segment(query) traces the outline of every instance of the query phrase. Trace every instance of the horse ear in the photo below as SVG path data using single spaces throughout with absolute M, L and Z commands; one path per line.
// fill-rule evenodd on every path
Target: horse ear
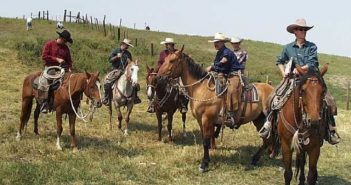
M 137 66 L 138 64 L 138 60 L 136 58 L 135 63 Z
M 132 62 L 131 61 L 128 57 L 127 59 L 127 62 L 128 64 Z
M 304 69 L 299 66 L 301 65 L 296 64 L 296 69 L 299 73 L 300 74 L 305 75 L 303 74 L 307 74 L 308 70 L 309 69 Z
M 85 72 L 88 79 L 90 79 L 91 75 L 91 74 L 86 71 L 86 70 L 85 68 Z
M 98 77 L 100 73 L 100 71 L 97 71 L 96 73 L 96 77 Z
M 183 53 L 184 48 L 184 44 L 183 44 L 181 49 L 180 52 L 181 53 Z
M 323 75 L 328 71 L 328 67 L 329 63 L 325 63 L 327 64 L 324 64 L 322 68 L 321 67 L 320 72 L 321 76 L 325 76 Z

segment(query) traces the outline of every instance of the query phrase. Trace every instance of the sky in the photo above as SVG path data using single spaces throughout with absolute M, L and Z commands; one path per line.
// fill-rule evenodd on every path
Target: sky
M 106 15 L 106 21 L 118 25 L 121 18 L 122 20 L 122 25 L 133 28 L 135 23 L 137 28 L 142 30 L 145 26 L 145 22 L 153 30 L 192 35 L 212 36 L 217 32 L 223 32 L 227 37 L 238 36 L 245 39 L 276 43 L 284 45 L 294 40 L 294 36 L 286 31 L 286 27 L 290 24 L 294 23 L 297 18 L 305 18 L 308 25 L 315 26 L 307 34 L 307 40 L 314 42 L 319 47 L 317 52 L 351 57 L 351 13 L 350 9 L 351 5 L 351 0 L 336 0 L 332 1 L 322 0 L 292 0 L 288 1 L 284 0 L 227 0 L 175 0 L 171 1 L 167 0 L 101 0 L 97 1 L 89 0 L 62 0 L 58 1 L 48 0 L 0 0 L 0 17 L 17 17 L 30 16 L 31 12 L 36 15 L 38 11 L 49 10 L 51 19 L 62 19 L 64 10 L 72 11 L 72 15 L 78 12 L 92 16 L 102 20 L 104 15 Z

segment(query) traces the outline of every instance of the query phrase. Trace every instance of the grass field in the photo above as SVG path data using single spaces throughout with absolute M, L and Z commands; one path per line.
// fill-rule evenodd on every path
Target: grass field
M 198 168 L 203 152 L 198 125 L 189 112 L 187 116 L 187 137 L 182 137 L 180 113 L 176 114 L 174 125 L 175 143 L 168 143 L 166 130 L 164 130 L 162 143 L 157 141 L 157 127 L 155 115 L 146 113 L 147 104 L 145 94 L 145 84 L 144 80 L 145 66 L 142 64 L 139 78 L 142 86 L 141 97 L 144 102 L 135 106 L 131 117 L 130 136 L 124 136 L 115 123 L 112 131 L 108 130 L 108 116 L 106 107 L 102 107 L 96 112 L 93 122 L 85 123 L 79 120 L 76 124 L 79 152 L 74 154 L 69 148 L 68 120 L 64 121 L 63 140 L 63 151 L 57 151 L 55 147 L 56 137 L 56 123 L 54 114 L 40 115 L 39 126 L 40 136 L 33 134 L 33 118 L 30 119 L 25 135 L 21 141 L 17 142 L 15 138 L 19 123 L 22 81 L 26 75 L 32 71 L 41 69 L 39 56 L 42 45 L 45 41 L 56 37 L 53 23 L 49 24 L 45 22 L 34 22 L 34 30 L 30 32 L 25 32 L 24 21 L 0 18 L 0 162 L 0 184 L 220 184 L 261 185 L 283 184 L 283 173 L 281 156 L 271 160 L 266 154 L 261 160 L 258 167 L 249 171 L 245 171 L 246 166 L 257 149 L 261 142 L 252 124 L 247 124 L 234 131 L 225 128 L 223 142 L 217 140 L 218 149 L 211 151 L 210 171 L 206 173 L 199 173 Z M 338 129 L 343 141 L 336 147 L 324 143 L 318 165 L 320 184 L 328 185 L 351 184 L 351 153 L 351 112 L 344 110 L 345 81 L 350 80 L 351 72 L 350 66 L 351 62 L 349 58 L 321 54 L 320 58 L 322 63 L 329 62 L 332 66 L 326 78 L 329 84 L 329 88 L 336 97 L 341 108 L 337 117 Z M 68 26 L 74 34 L 75 43 L 71 47 L 74 60 L 78 69 L 87 69 L 91 71 L 98 69 L 105 73 L 108 69 L 106 58 L 109 53 L 116 45 L 116 41 L 103 37 L 101 33 L 82 26 L 73 24 Z M 278 72 L 274 65 L 274 57 L 280 53 L 281 46 L 274 44 L 252 41 L 247 41 L 243 43 L 251 55 L 248 68 L 253 79 L 265 81 L 265 75 L 269 74 L 275 85 L 279 80 Z M 128 30 L 129 35 L 134 38 L 143 36 L 145 43 L 157 43 L 169 34 L 186 45 L 186 51 L 198 61 L 208 65 L 215 52 L 204 37 L 181 35 L 135 30 Z M 150 65 L 156 61 L 157 56 L 152 57 L 148 55 L 148 47 L 141 44 L 140 48 L 131 49 L 135 57 Z M 82 102 L 84 111 L 88 107 Z M 257 69 L 254 64 L 263 66 Z M 156 51 L 162 47 L 157 45 Z M 293 179 L 293 185 L 298 183 Z

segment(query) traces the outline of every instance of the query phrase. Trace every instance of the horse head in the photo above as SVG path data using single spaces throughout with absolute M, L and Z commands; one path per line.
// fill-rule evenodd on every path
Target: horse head
M 153 97 L 154 97 L 156 85 L 156 77 L 157 73 L 156 73 L 154 68 L 150 68 L 147 64 L 146 66 L 147 72 L 146 78 L 147 92 L 147 96 L 150 101 Z
M 175 78 L 180 77 L 183 71 L 183 62 L 184 64 L 183 56 L 184 44 L 181 49 L 175 52 L 170 54 L 165 58 L 164 62 L 160 67 L 158 71 L 158 75 L 163 76 L 168 76 L 172 78 Z
M 86 70 L 85 72 L 87 79 L 87 85 L 84 91 L 85 95 L 91 100 L 94 106 L 98 107 L 98 108 L 102 106 L 101 99 L 101 93 L 100 87 L 101 87 L 99 78 L 99 72 L 97 72 L 93 74 L 89 73 Z
M 298 66 L 296 68 L 299 73 L 302 74 L 300 85 L 300 105 L 302 108 L 303 114 L 305 114 L 307 122 L 313 124 L 311 125 L 315 125 L 319 123 L 321 119 L 321 108 L 323 100 L 324 97 L 327 90 L 326 85 L 322 77 L 327 72 L 328 68 L 328 64 L 325 64 L 320 70 L 320 72 L 313 72 L 305 70 Z
M 137 84 L 138 82 L 138 73 L 139 69 L 138 64 L 138 60 L 134 61 L 132 61 L 128 59 L 128 64 L 126 68 L 126 73 L 127 81 L 131 83 L 132 83 L 133 86 Z

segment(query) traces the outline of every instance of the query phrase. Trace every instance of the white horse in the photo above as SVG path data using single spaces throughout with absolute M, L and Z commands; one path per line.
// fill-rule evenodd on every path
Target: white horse
M 59 29 L 63 29 L 64 27 L 63 22 L 59 21 L 57 23 L 57 27 L 55 28 Z
M 128 59 L 128 63 L 124 73 L 114 84 L 113 87 L 113 99 L 112 101 L 117 111 L 118 117 L 118 128 L 122 130 L 122 118 L 123 120 L 122 114 L 120 108 L 123 107 L 127 107 L 127 111 L 125 117 L 126 126 L 125 126 L 124 130 L 124 134 L 128 136 L 128 130 L 129 118 L 133 108 L 135 96 L 134 97 L 135 85 L 138 84 L 138 72 L 139 68 L 138 65 L 138 61 L 129 61 Z M 109 105 L 110 126 L 110 130 L 112 130 L 112 104 Z
M 27 31 L 32 29 L 32 17 L 28 17 L 26 21 L 26 25 Z

